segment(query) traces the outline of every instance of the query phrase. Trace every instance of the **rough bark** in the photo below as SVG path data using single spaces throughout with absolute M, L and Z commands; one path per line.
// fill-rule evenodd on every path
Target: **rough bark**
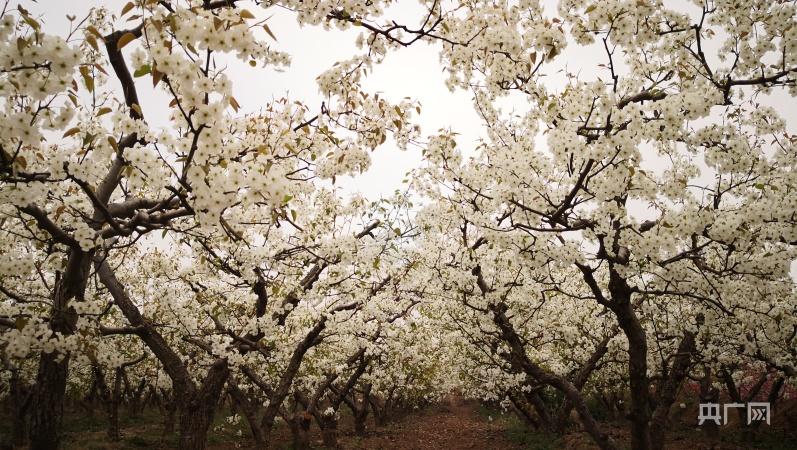
M 223 390 L 229 375 L 229 370 L 226 360 L 217 360 L 208 372 L 200 388 L 188 397 L 181 409 L 180 420 L 180 450 L 204 450 L 208 429 L 212 422 Z
M 650 423 L 651 416 L 650 409 L 649 384 L 647 361 L 647 340 L 645 331 L 634 311 L 631 301 L 631 290 L 629 284 L 612 268 L 610 272 L 609 290 L 612 296 L 612 300 L 609 305 L 628 341 L 628 370 L 631 402 L 630 409 L 631 433 L 631 447 L 636 450 L 647 450 L 651 448 Z
M 322 439 L 323 445 L 328 448 L 338 448 L 338 419 L 334 416 L 325 416 L 321 421 Z
M 532 406 L 538 417 L 542 428 L 547 431 L 554 432 L 555 428 L 554 420 L 550 413 L 549 409 L 545 402 L 545 401 L 537 390 L 532 390 L 534 391 L 524 393 L 523 395 L 527 403 Z
M 516 414 L 525 424 L 529 428 L 536 429 L 540 429 L 540 423 L 538 423 L 533 412 L 533 407 L 528 403 L 524 397 L 516 392 L 510 392 L 508 396 L 513 405 Z
M 309 430 L 311 423 L 311 416 L 308 415 L 303 411 L 294 416 L 289 422 L 289 426 L 291 430 L 293 441 L 293 450 L 306 450 L 310 448 Z
M 588 359 L 579 368 L 574 375 L 572 381 L 576 388 L 581 391 L 593 372 L 598 366 L 598 364 L 608 350 L 608 344 L 615 333 L 616 329 L 612 334 L 604 337 L 598 344 Z M 573 406 L 572 402 L 567 398 L 565 398 L 557 416 L 555 427 L 557 432 L 564 433 L 568 424 Z
M 364 436 L 366 432 L 366 421 L 369 411 L 369 406 L 367 398 L 372 386 L 369 382 L 364 385 L 359 401 L 357 391 L 353 389 L 350 395 L 344 397 L 344 401 L 351 411 L 354 421 L 354 431 L 356 436 Z
M 69 367 L 69 355 L 53 352 L 40 354 L 37 377 L 33 392 L 33 401 L 31 409 L 30 442 L 30 450 L 47 450 L 59 448 L 60 444 L 66 384 Z M 74 333 L 77 316 L 68 303 L 73 299 L 82 300 L 85 291 L 91 255 L 73 248 L 70 252 L 66 268 L 61 278 L 56 282 L 51 313 L 50 327 L 53 332 L 66 335 Z

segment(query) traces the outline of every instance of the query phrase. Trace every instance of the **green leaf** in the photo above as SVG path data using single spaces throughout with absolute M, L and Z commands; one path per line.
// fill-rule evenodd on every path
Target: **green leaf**
M 134 77 L 140 77 L 151 73 L 151 69 L 150 65 L 146 64 L 137 69 L 134 73 Z
M 28 319 L 24 317 L 17 317 L 15 321 L 15 328 L 20 331 L 27 325 L 29 319 Z

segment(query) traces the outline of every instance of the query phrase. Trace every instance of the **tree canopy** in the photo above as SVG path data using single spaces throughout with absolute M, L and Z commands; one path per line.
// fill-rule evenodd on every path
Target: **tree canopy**
M 5 4 L 0 20 L 0 395 L 7 399 L 21 441 L 38 450 L 59 447 L 66 399 L 101 394 L 111 419 L 109 433 L 118 437 L 118 404 L 152 397 L 175 406 L 182 449 L 205 448 L 208 429 L 224 398 L 238 406 L 258 447 L 266 448 L 277 420 L 288 422 L 300 447 L 312 419 L 324 430 L 325 444 L 334 445 L 339 410 L 346 404 L 358 422 L 432 402 L 449 392 L 499 402 L 536 426 L 560 433 L 575 420 L 601 449 L 618 447 L 587 405 L 588 398 L 612 393 L 628 399 L 631 446 L 636 449 L 663 449 L 671 410 L 690 379 L 700 384 L 702 400 L 720 385 L 737 401 L 745 400 L 737 388 L 753 374 L 771 385 L 772 402 L 797 381 L 797 289 L 790 271 L 797 254 L 797 137 L 789 132 L 797 88 L 797 4 L 793 1 L 456 1 L 420 0 L 406 23 L 393 17 L 396 1 L 133 0 L 117 11 L 93 7 L 85 17 L 68 16 L 69 33 L 51 33 L 48 16 L 31 12 L 25 2 Z M 302 25 L 354 30 L 358 51 L 316 76 L 320 105 L 278 95 L 251 112 L 241 107 L 228 65 L 243 63 L 267 83 L 269 70 L 293 70 L 269 24 L 269 8 L 285 8 Z M 468 95 L 483 127 L 478 142 L 464 140 L 456 123 L 435 132 L 425 128 L 411 84 L 390 87 L 404 98 L 397 102 L 364 87 L 370 73 L 390 54 L 423 42 L 434 48 L 448 89 Z M 366 172 L 378 147 L 422 148 L 422 160 L 393 195 L 370 198 L 336 188 L 337 179 Z M 156 92 L 162 104 L 144 108 L 141 91 Z

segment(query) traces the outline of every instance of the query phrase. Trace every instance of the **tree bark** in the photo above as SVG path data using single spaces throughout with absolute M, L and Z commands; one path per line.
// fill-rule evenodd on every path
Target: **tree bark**
M 103 371 L 99 366 L 95 366 L 93 370 L 95 379 L 97 383 L 108 423 L 107 424 L 106 434 L 110 441 L 115 442 L 120 441 L 119 422 L 119 404 L 121 397 L 121 381 L 120 368 L 116 368 L 113 390 L 109 387 Z
M 194 392 L 181 407 L 180 422 L 180 450 L 204 450 L 209 427 L 212 423 L 221 395 L 229 374 L 229 369 L 226 360 L 217 360 L 208 372 L 202 384 L 201 388 Z
M 310 448 L 309 430 L 311 423 L 311 416 L 302 411 L 295 415 L 289 423 L 293 438 L 293 450 L 306 450 Z
M 101 281 L 110 292 L 118 306 L 130 324 L 139 330 L 137 334 L 141 338 L 163 365 L 164 370 L 172 380 L 173 393 L 180 409 L 180 448 L 186 450 L 204 450 L 207 432 L 215 413 L 218 402 L 229 375 L 229 369 L 226 359 L 219 359 L 214 362 L 200 387 L 193 382 L 187 367 L 180 357 L 169 345 L 164 338 L 152 324 L 142 316 L 138 307 L 132 302 L 105 259 L 95 262 L 95 269 Z
M 545 430 L 549 432 L 555 432 L 555 426 L 554 421 L 544 400 L 538 391 L 534 390 L 534 391 L 523 393 L 523 396 L 528 404 L 532 406 L 538 417 L 540 422 L 540 426 Z
M 59 448 L 61 438 L 65 393 L 69 367 L 69 354 L 42 353 L 40 357 L 31 412 L 30 450 L 47 450 Z M 65 335 L 73 334 L 77 318 L 74 310 L 68 305 L 71 299 L 83 300 L 91 259 L 91 255 L 78 249 L 71 249 L 63 277 L 56 282 L 51 313 L 50 327 L 53 332 Z
M 177 411 L 178 407 L 177 402 L 173 395 L 171 398 L 164 398 L 165 408 L 166 411 L 164 415 L 163 431 L 162 436 L 163 438 L 174 433 L 174 429 L 176 420 Z
M 517 416 L 525 423 L 528 428 L 535 429 L 539 429 L 540 425 L 534 417 L 532 410 L 533 409 L 522 395 L 512 391 L 508 396 L 513 405 Z
M 713 377 L 711 368 L 704 364 L 704 374 L 700 381 L 700 388 L 699 395 L 700 403 L 718 403 L 720 394 L 719 390 L 712 386 L 712 381 Z M 716 439 L 719 435 L 719 430 L 718 425 L 714 420 L 707 420 L 700 426 L 709 438 Z
M 647 341 L 645 331 L 634 311 L 631 301 L 631 290 L 629 285 L 614 269 L 610 269 L 609 289 L 612 295 L 610 307 L 617 318 L 618 322 L 628 341 L 628 351 L 629 361 L 628 371 L 629 375 L 631 404 L 630 409 L 631 431 L 631 447 L 636 450 L 651 450 L 650 423 L 651 418 L 650 409 L 649 384 L 647 361 Z

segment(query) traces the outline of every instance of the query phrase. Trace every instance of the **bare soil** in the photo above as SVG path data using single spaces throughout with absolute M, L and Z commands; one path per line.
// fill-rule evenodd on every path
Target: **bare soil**
M 493 420 L 478 414 L 478 403 L 465 401 L 459 397 L 448 398 L 440 404 L 411 414 L 386 427 L 370 431 L 366 437 L 347 436 L 341 439 L 341 443 L 344 448 L 357 449 L 425 450 L 449 449 L 454 450 L 480 449 L 519 449 L 524 448 L 508 440 L 507 433 L 507 425 L 504 421 Z

